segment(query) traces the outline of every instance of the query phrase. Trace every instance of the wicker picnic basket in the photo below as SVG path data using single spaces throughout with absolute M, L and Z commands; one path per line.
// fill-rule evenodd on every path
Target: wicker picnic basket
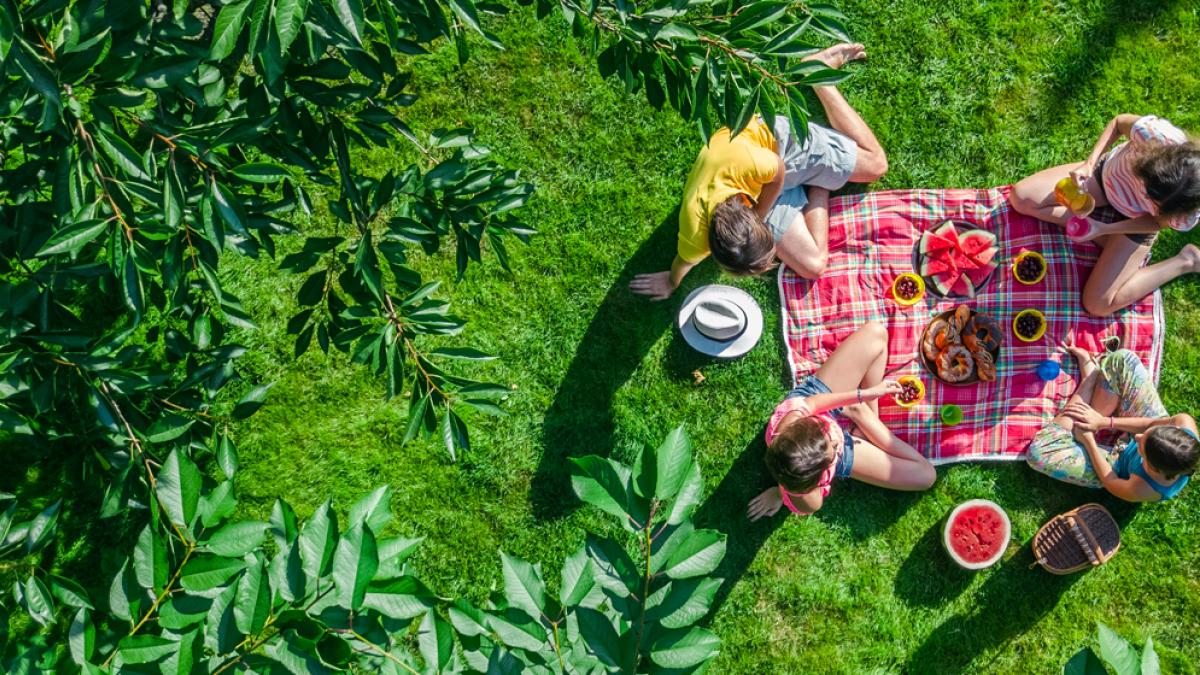
M 1109 512 L 1100 504 L 1090 503 L 1054 517 L 1041 528 L 1034 537 L 1032 545 L 1036 563 L 1053 574 L 1065 575 L 1103 564 L 1116 554 L 1120 546 L 1120 535 L 1118 525 Z

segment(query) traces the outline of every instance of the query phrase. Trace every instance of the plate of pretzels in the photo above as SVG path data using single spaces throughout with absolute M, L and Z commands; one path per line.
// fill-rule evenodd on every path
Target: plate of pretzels
M 975 311 L 964 303 L 953 309 L 939 314 L 932 319 L 922 335 L 919 347 L 921 361 L 929 372 L 942 382 L 953 385 L 967 385 L 982 381 L 991 383 L 997 379 L 997 364 L 999 360 L 1004 334 L 996 322 L 986 315 Z

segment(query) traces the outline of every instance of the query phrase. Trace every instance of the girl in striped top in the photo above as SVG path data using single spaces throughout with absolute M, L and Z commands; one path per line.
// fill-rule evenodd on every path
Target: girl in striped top
M 1188 232 L 1200 219 L 1200 146 L 1167 120 L 1158 117 L 1121 114 L 1109 122 L 1086 162 L 1048 168 L 1017 183 L 1010 194 L 1010 203 L 1016 211 L 1046 221 L 1064 224 L 1073 214 L 1055 201 L 1054 186 L 1068 175 L 1094 198 L 1097 206 L 1109 205 L 1126 218 L 1108 224 L 1089 218 L 1091 229 L 1084 239 L 1095 241 L 1103 250 L 1083 290 L 1083 306 L 1091 313 L 1103 317 L 1134 303 L 1180 275 L 1200 272 L 1200 249 L 1189 243 L 1176 255 L 1142 268 L 1158 232 L 1165 227 Z

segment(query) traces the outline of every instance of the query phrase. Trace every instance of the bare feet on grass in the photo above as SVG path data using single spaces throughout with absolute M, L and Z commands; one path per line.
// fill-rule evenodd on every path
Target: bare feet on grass
M 827 48 L 805 57 L 803 61 L 820 61 L 830 68 L 839 69 L 850 61 L 864 59 L 866 55 L 865 46 L 859 43 L 842 43 Z

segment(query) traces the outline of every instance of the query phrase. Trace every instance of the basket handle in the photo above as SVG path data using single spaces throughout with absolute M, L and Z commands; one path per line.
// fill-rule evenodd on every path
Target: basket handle
M 1070 530 L 1088 558 L 1091 565 L 1096 566 L 1100 565 L 1102 561 L 1100 559 L 1103 554 L 1103 550 L 1099 543 L 1091 532 L 1086 523 L 1081 520 L 1077 520 L 1074 516 L 1068 516 L 1067 519 Z

